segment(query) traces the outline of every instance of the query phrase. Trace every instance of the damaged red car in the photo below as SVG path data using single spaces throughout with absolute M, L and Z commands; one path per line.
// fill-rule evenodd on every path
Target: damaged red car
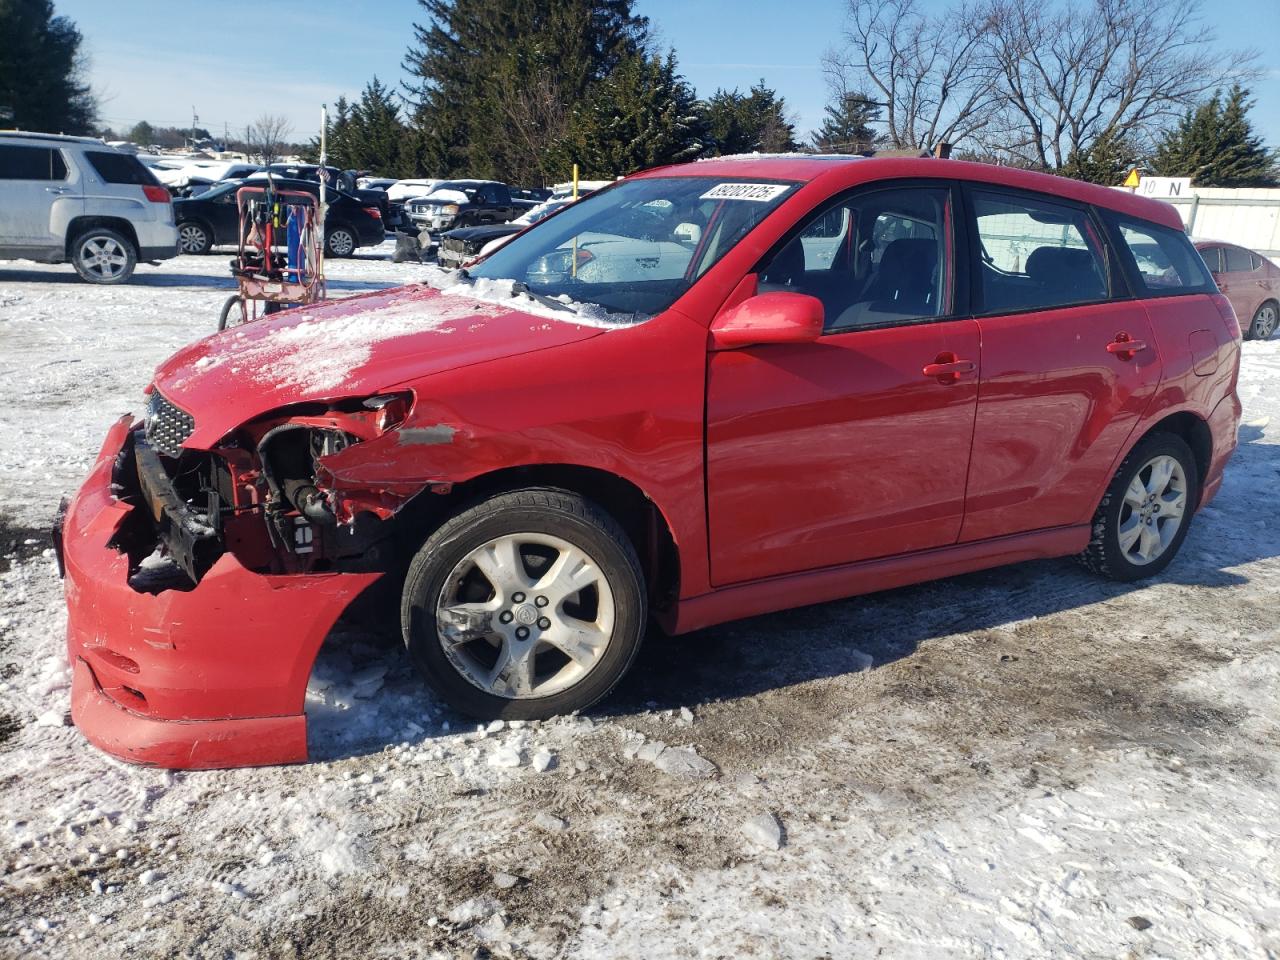
M 649 621 L 676 635 L 723 621 L 1029 559 L 1077 555 L 1097 574 L 1128 581 L 1159 573 L 1177 553 L 1194 514 L 1217 493 L 1236 440 L 1240 327 L 1170 206 L 1124 193 L 1016 170 L 946 160 L 748 156 L 653 170 L 616 183 L 522 233 L 466 273 L 274 315 L 191 344 L 159 367 L 146 393 L 146 417 L 120 419 L 60 522 L 75 722 L 90 741 L 124 760 L 179 768 L 305 760 L 304 694 L 317 650 L 343 610 L 372 590 L 431 688 L 458 711 L 479 718 L 536 718 L 584 708 L 608 694 L 632 663 Z

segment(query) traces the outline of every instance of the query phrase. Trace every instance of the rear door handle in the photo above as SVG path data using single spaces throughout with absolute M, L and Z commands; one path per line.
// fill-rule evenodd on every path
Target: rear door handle
M 1132 339 L 1127 333 L 1119 333 L 1113 341 L 1107 344 L 1107 351 L 1122 360 L 1129 360 L 1137 353 L 1147 348 L 1147 344 L 1143 341 Z
M 939 354 L 933 363 L 926 364 L 921 371 L 925 377 L 937 379 L 938 383 L 949 384 L 954 384 L 964 375 L 973 373 L 976 369 L 976 364 L 972 361 L 959 359 L 952 353 Z
M 45 191 L 55 194 L 66 194 L 71 192 L 70 188 L 52 187 L 47 187 Z

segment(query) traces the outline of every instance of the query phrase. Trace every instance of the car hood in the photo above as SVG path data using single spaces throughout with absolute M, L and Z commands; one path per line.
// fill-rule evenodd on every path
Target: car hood
M 449 231 L 443 236 L 466 242 L 477 242 L 518 233 L 526 227 L 522 224 L 494 224 L 460 228 Z
M 577 322 L 523 312 L 518 301 L 493 303 L 416 284 L 291 310 L 223 331 L 187 346 L 157 368 L 153 385 L 170 401 L 193 416 L 196 426 L 186 445 L 205 450 L 241 424 L 279 408 L 298 403 L 373 395 L 435 373 L 600 336 L 604 329 Z

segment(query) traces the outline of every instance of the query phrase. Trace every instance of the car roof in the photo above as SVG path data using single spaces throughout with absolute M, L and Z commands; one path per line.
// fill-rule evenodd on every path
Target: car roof
M 0 130 L 0 138 L 27 139 L 58 142 L 87 144 L 114 150 L 116 150 L 100 138 L 24 131 L 18 130 Z
M 784 154 L 745 154 L 707 159 L 643 171 L 633 177 L 683 176 L 739 178 L 754 177 L 769 180 L 789 180 L 807 184 L 821 184 L 837 189 L 875 181 L 908 178 L 942 178 L 1038 192 L 1094 205 L 1177 229 L 1183 230 L 1181 217 L 1171 204 L 1125 191 L 1042 173 L 984 163 L 929 157 L 865 157 L 845 155 Z
M 1210 247 L 1231 247 L 1253 253 L 1255 252 L 1237 243 L 1209 238 L 1197 237 L 1199 238 L 1192 238 L 1192 243 L 1198 250 Z

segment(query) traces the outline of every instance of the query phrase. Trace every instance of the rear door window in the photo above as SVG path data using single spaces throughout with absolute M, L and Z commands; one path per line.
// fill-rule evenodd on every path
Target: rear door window
M 48 181 L 64 181 L 67 177 L 67 167 L 60 150 L 52 148 L 17 145 L 0 145 L 0 180 Z
M 1257 267 L 1250 253 L 1246 250 L 1235 247 L 1224 247 L 1223 251 L 1225 255 L 1226 272 L 1233 273 L 1242 273 L 1251 272 Z
M 1218 247 L 1210 247 L 1199 251 L 1205 264 L 1212 273 L 1219 273 L 1223 272 L 1222 259 L 1222 248 Z
M 86 151 L 85 155 L 91 165 L 104 182 L 112 184 L 155 185 L 159 183 L 148 169 L 135 157 L 125 154 L 108 151 Z
M 1106 300 L 1111 296 L 1106 251 L 1087 209 L 1046 199 L 975 190 L 971 195 L 979 260 L 977 289 L 979 312 L 992 313 L 1038 310 Z
M 1153 224 L 1116 217 L 1114 221 L 1124 251 L 1131 257 L 1139 280 L 1148 295 L 1161 295 L 1178 293 L 1211 292 L 1216 289 L 1204 262 L 1184 232 Z

